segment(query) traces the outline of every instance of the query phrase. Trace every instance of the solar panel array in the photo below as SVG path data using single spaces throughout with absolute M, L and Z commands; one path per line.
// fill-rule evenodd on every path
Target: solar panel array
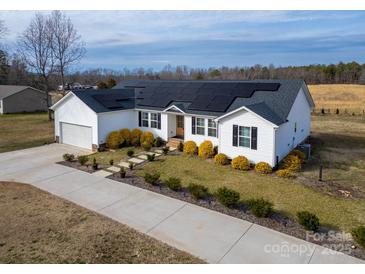
M 109 109 L 118 109 L 118 108 L 122 109 L 123 107 L 123 103 L 131 99 L 129 97 L 127 94 L 95 94 L 97 95 L 92 95 L 93 98 L 105 107 Z
M 226 111 L 236 98 L 249 98 L 257 91 L 275 92 L 279 89 L 280 85 L 279 83 L 229 82 L 225 83 L 219 82 L 215 83 L 193 82 L 153 82 L 147 85 L 143 90 L 137 92 L 137 105 L 164 108 L 174 101 L 185 102 L 191 102 L 187 109 L 194 110 L 207 111 L 222 112 Z

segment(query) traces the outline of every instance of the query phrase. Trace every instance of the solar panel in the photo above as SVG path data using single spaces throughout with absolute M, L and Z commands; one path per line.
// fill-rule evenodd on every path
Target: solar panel
M 97 94 L 92 96 L 94 99 L 105 107 L 111 109 L 119 108 L 123 108 L 122 102 L 128 101 L 129 100 L 129 96 L 126 94 Z
M 192 102 L 187 109 L 195 110 L 224 112 L 232 103 L 237 97 L 242 98 L 249 98 L 257 91 L 265 91 L 270 92 L 277 91 L 280 86 L 280 83 L 266 83 L 244 82 L 229 82 L 225 83 L 219 82 L 164 82 L 160 83 L 156 83 L 152 86 L 148 86 L 137 94 L 138 103 L 139 105 L 165 108 L 173 101 Z

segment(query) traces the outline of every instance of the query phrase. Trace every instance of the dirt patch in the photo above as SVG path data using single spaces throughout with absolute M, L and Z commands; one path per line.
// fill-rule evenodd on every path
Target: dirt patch
M 28 185 L 9 182 L 0 182 L 0 263 L 203 263 L 203 261 L 160 242 L 108 218 L 78 206 Z
M 335 240 L 330 234 L 335 230 L 322 226 L 318 232 L 321 233 L 322 238 L 319 241 L 312 238 L 307 239 L 307 232 L 295 220 L 276 212 L 271 215 L 270 218 L 258 218 L 251 214 L 247 206 L 242 203 L 235 209 L 228 208 L 222 205 L 212 196 L 205 200 L 196 200 L 185 187 L 180 191 L 176 192 L 169 189 L 163 182 L 159 182 L 158 185 L 153 185 L 146 183 L 142 177 L 136 175 L 134 170 L 132 171 L 127 171 L 126 178 L 121 178 L 120 174 L 116 173 L 107 177 L 107 178 L 155 192 L 177 199 L 213 210 L 241 219 L 260 225 L 273 229 L 292 236 L 334 249 L 335 250 L 347 253 L 358 258 L 365 259 L 365 250 L 360 247 L 350 239 L 339 239 Z M 352 250 L 351 246 L 356 246 L 356 248 Z

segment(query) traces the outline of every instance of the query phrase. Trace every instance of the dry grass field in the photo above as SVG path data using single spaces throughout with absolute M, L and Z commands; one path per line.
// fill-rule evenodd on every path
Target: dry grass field
M 29 185 L 7 182 L 0 182 L 0 263 L 202 263 L 204 262 L 187 253 L 180 251 L 126 226 L 117 222 L 33 187 Z
M 331 109 L 331 112 L 334 112 L 337 108 L 341 111 L 347 110 L 351 115 L 353 111 L 357 114 L 362 113 L 365 108 L 365 85 L 345 84 L 330 84 L 326 85 L 310 85 L 308 86 L 316 105 L 317 110 L 322 108 L 327 109 Z

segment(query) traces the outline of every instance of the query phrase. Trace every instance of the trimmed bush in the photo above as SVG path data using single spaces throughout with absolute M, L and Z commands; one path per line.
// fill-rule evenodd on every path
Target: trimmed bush
M 198 152 L 198 156 L 204 158 L 209 158 L 213 156 L 214 150 L 213 150 L 214 148 L 212 142 L 208 140 L 206 140 L 200 144 Z
M 98 168 L 98 164 L 95 157 L 93 158 L 93 162 L 92 166 L 93 170 L 97 170 Z
M 107 147 L 111 149 L 115 149 L 119 147 L 121 140 L 120 141 L 120 136 L 119 131 L 111 131 L 107 137 L 106 144 Z
M 283 167 L 292 171 L 293 172 L 299 171 L 301 168 L 301 164 L 302 162 L 298 156 L 291 155 L 287 155 L 283 160 Z
M 135 153 L 133 149 L 128 149 L 127 152 L 127 156 L 132 157 L 134 154 Z
M 247 158 L 243 156 L 237 156 L 232 160 L 231 165 L 234 169 L 242 170 L 246 171 L 250 169 L 250 164 Z
M 169 147 L 167 146 L 165 147 L 163 147 L 162 150 L 164 155 L 167 155 L 169 151 Z
M 120 170 L 120 174 L 121 178 L 125 178 L 126 174 L 126 171 L 124 167 L 121 167 Z
M 215 155 L 214 159 L 215 163 L 219 164 L 220 165 L 227 165 L 229 163 L 228 158 L 225 154 L 221 153 L 220 153 L 216 155 Z
M 208 188 L 202 185 L 191 183 L 188 185 L 188 189 L 189 191 L 195 199 L 203 199 L 207 198 L 209 194 L 208 189 Z
M 225 206 L 231 208 L 236 207 L 240 199 L 240 193 L 239 193 L 236 191 L 229 189 L 226 187 L 220 187 L 215 193 L 215 195 L 219 202 Z
M 290 155 L 297 156 L 301 161 L 303 163 L 306 157 L 305 153 L 297 149 L 292 150 L 289 154 Z
M 166 184 L 168 188 L 169 188 L 174 191 L 178 191 L 181 190 L 182 186 L 181 181 L 179 178 L 173 177 L 171 177 L 165 181 Z
M 82 165 L 85 165 L 88 160 L 88 156 L 84 155 L 81 155 L 77 157 L 77 161 Z
M 183 148 L 184 154 L 189 155 L 195 155 L 197 150 L 197 146 L 195 142 L 193 141 L 188 141 L 184 143 L 184 147 Z
M 74 154 L 69 154 L 67 153 L 63 155 L 63 159 L 66 161 L 69 161 L 70 162 L 75 160 L 75 158 Z
M 160 177 L 160 174 L 158 173 L 152 173 L 154 174 L 149 173 L 145 173 L 144 178 L 144 180 L 148 183 L 153 185 L 157 185 L 158 181 Z
M 144 132 L 143 132 L 140 138 L 140 142 L 141 144 L 145 143 L 149 143 L 152 147 L 154 140 L 154 136 L 152 132 L 146 131 Z
M 255 170 L 257 173 L 264 174 L 268 174 L 272 173 L 272 168 L 268 163 L 264 162 L 260 162 L 255 165 Z
M 155 154 L 147 154 L 147 159 L 150 163 L 151 162 L 155 160 Z
M 129 169 L 132 170 L 134 169 L 134 163 L 129 163 Z
M 287 169 L 279 169 L 281 170 L 277 170 L 276 173 L 277 176 L 283 178 L 293 178 L 294 176 L 293 172 L 291 170 Z
M 270 202 L 262 198 L 258 199 L 251 199 L 248 201 L 248 205 L 253 215 L 257 216 L 258 217 L 268 217 L 273 211 L 273 204 Z
M 164 145 L 165 143 L 165 142 L 161 137 L 157 137 L 154 141 L 154 143 L 153 143 L 155 147 L 160 147 Z
M 142 143 L 142 147 L 145 151 L 149 151 L 152 147 L 151 143 L 150 143 L 146 141 Z
M 299 224 L 301 224 L 306 230 L 317 231 L 320 225 L 319 218 L 314 214 L 307 211 L 302 211 L 297 213 Z
M 115 160 L 111 159 L 110 158 L 109 163 L 112 167 L 114 163 L 114 161 Z
M 183 142 L 180 142 L 177 148 L 179 150 L 177 151 L 183 152 L 184 150 L 184 146 Z
M 136 128 L 131 131 L 131 144 L 134 146 L 139 146 L 140 144 L 140 138 L 143 132 L 140 129 Z
M 131 144 L 131 133 L 129 129 L 125 128 L 123 130 L 122 128 L 119 132 L 121 140 L 125 141 L 120 143 L 123 143 L 121 144 L 127 145 L 127 146 Z
M 352 236 L 356 242 L 364 248 L 365 248 L 365 226 L 359 226 L 355 228 L 351 231 Z

